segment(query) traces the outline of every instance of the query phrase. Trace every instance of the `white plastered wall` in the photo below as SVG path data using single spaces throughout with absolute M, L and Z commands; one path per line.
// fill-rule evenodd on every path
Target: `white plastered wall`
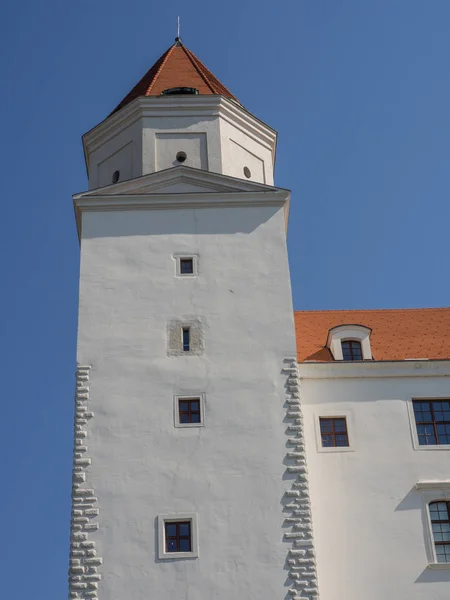
M 418 480 L 449 479 L 450 450 L 414 450 L 408 404 L 412 398 L 449 397 L 449 363 L 432 362 L 419 364 L 405 363 L 396 368 L 395 364 L 345 365 L 299 365 L 314 532 L 321 600 L 335 600 L 343 597 L 349 600 L 376 600 L 393 597 L 399 600 L 447 600 L 449 596 L 450 570 L 435 570 L 428 568 L 426 524 L 423 517 L 422 492 L 413 489 Z M 352 451 L 319 452 L 317 447 L 319 431 L 317 421 L 320 416 L 347 416 Z M 436 498 L 442 498 L 441 493 L 437 491 Z M 340 377 L 347 371 L 348 378 Z
M 224 600 L 234 597 L 270 600 L 286 597 L 286 574 L 283 567 L 289 547 L 282 539 L 282 497 L 292 481 L 285 481 L 285 374 L 281 373 L 284 358 L 295 352 L 292 304 L 282 208 L 260 207 L 84 213 L 81 261 L 78 362 L 90 365 L 90 403 L 95 415 L 89 422 L 89 450 L 92 463 L 87 472 L 86 486 L 94 488 L 100 508 L 99 530 L 91 534 L 103 563 L 99 594 L 103 600 L 139 600 L 155 595 L 161 600 L 196 597 Z M 156 523 L 159 514 L 194 513 L 198 515 L 199 559 L 158 560 Z M 167 321 L 195 317 L 203 321 L 204 349 L 203 356 L 167 356 Z M 205 393 L 206 426 L 199 428 L 175 428 L 173 416 L 173 395 Z M 199 277 L 177 278 L 174 254 L 197 255 Z

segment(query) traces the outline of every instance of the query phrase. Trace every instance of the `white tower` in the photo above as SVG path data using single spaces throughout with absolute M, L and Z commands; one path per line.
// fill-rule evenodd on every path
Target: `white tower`
M 286 359 L 295 360 L 295 336 L 285 236 L 289 202 L 288 190 L 272 187 L 276 132 L 246 111 L 235 98 L 178 39 L 107 119 L 83 137 L 90 189 L 74 197 L 81 252 L 73 504 L 70 583 L 70 598 L 112 600 L 177 600 L 282 599 L 288 592 L 285 565 L 292 542 L 286 543 L 284 503 L 287 495 L 301 497 L 306 484 L 294 482 L 303 471 L 301 443 L 295 448 L 299 420 L 286 420 L 287 392 L 296 404 L 295 370 Z M 304 518 L 306 533 L 293 534 L 307 564 L 310 553 L 309 518 Z M 308 515 L 307 498 L 295 508 Z M 310 587 L 303 597 L 313 598 L 316 592 L 310 578 Z

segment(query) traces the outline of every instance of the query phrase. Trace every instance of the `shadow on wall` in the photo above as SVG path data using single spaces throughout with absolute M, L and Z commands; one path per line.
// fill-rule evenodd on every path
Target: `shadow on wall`
M 428 533 L 428 526 L 426 513 L 423 509 L 423 499 L 420 491 L 412 488 L 395 508 L 395 511 L 404 511 L 413 510 L 420 511 L 422 522 L 423 534 L 425 540 Z M 429 583 L 450 582 L 450 569 L 435 569 L 426 567 L 423 571 L 417 578 L 414 583 Z
M 239 206 L 235 207 L 198 209 L 154 210 L 144 210 L 88 212 L 83 214 L 83 239 L 132 236 L 197 235 L 215 235 L 248 234 L 267 224 L 283 208 L 271 206 L 251 207 Z M 274 228 L 274 234 L 281 232 Z

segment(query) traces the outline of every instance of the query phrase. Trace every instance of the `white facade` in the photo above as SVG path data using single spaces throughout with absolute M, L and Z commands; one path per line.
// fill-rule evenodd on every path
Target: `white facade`
M 213 95 L 139 97 L 83 136 L 90 190 L 73 196 L 81 251 L 70 581 L 71 600 L 194 600 L 258 599 L 327 600 L 449 600 L 450 564 L 436 564 L 427 503 L 450 496 L 450 446 L 420 447 L 415 428 L 412 399 L 449 398 L 450 360 L 378 362 L 371 356 L 371 330 L 363 323 L 346 323 L 324 332 L 323 341 L 335 362 L 297 364 L 286 236 L 290 192 L 272 186 L 276 133 L 232 100 Z M 346 418 L 350 444 L 344 447 L 322 447 L 319 418 Z M 190 549 L 171 550 L 167 525 L 190 524 Z M 198 400 L 199 422 L 182 422 L 179 402 Z M 343 344 L 350 340 L 360 344 L 361 362 L 344 362 Z M 182 260 L 191 261 L 190 270 L 183 273 Z
M 301 391 L 319 586 L 321 600 L 350 599 L 374 600 L 393 597 L 399 600 L 448 600 L 450 587 L 450 564 L 436 564 L 430 532 L 430 521 L 426 506 L 428 502 L 450 497 L 450 452 L 448 446 L 418 446 L 415 423 L 411 403 L 413 399 L 449 398 L 450 361 L 428 361 L 376 362 L 348 363 L 300 364 Z M 318 421 L 320 417 L 346 417 L 350 447 L 322 449 Z M 416 483 L 433 480 L 426 490 L 416 489 Z
M 156 595 L 163 599 L 196 597 L 226 600 L 233 594 L 270 600 L 288 592 L 284 565 L 292 543 L 283 540 L 284 515 L 281 506 L 297 475 L 286 475 L 286 357 L 295 356 L 293 314 L 286 246 L 286 232 L 289 192 L 260 183 L 187 166 L 177 166 L 74 196 L 81 247 L 78 353 L 79 372 L 82 408 L 77 418 L 76 442 L 75 467 L 74 517 L 72 523 L 71 597 L 138 600 Z M 191 553 L 168 554 L 162 529 L 166 521 L 190 521 L 193 534 Z M 202 398 L 203 426 L 182 427 L 174 414 L 177 398 Z M 215 170 L 233 171 L 232 156 L 221 137 L 208 138 L 208 159 L 216 157 Z M 186 277 L 180 273 L 179 257 L 194 257 L 194 273 Z M 192 332 L 190 352 L 183 352 L 181 330 L 186 325 Z M 265 156 L 269 169 L 264 179 L 273 179 L 270 151 Z M 149 155 L 154 147 L 154 126 L 145 155 Z M 241 140 L 243 147 L 253 148 L 254 139 Z M 92 564 L 85 550 L 86 543 L 96 563 Z

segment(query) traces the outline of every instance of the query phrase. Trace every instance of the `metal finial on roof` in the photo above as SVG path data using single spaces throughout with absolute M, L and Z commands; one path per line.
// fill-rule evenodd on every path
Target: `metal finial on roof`
M 177 20 L 177 37 L 175 38 L 175 42 L 179 43 L 181 42 L 180 31 L 180 18 L 178 15 Z

